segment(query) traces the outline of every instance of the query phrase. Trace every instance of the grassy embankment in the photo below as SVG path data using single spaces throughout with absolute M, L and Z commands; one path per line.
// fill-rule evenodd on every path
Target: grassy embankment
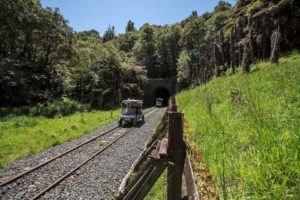
M 189 142 L 195 152 L 201 152 L 198 160 L 193 160 L 195 167 L 200 169 L 207 168 L 212 176 L 215 187 L 221 194 L 221 199 L 300 199 L 300 57 L 299 53 L 293 53 L 288 56 L 282 57 L 278 66 L 265 61 L 252 67 L 252 72 L 248 74 L 237 73 L 236 75 L 228 75 L 214 79 L 206 85 L 190 90 L 181 92 L 177 97 L 177 104 L 184 113 L 188 125 L 187 138 L 192 138 Z M 199 180 L 202 175 L 198 174 Z
M 17 116 L 4 119 L 0 119 L 0 169 L 15 161 L 34 153 L 39 152 L 50 147 L 81 136 L 90 132 L 115 120 L 119 117 L 119 110 L 114 110 L 112 111 L 104 111 L 78 112 L 71 115 L 58 118 L 35 117 L 25 116 Z

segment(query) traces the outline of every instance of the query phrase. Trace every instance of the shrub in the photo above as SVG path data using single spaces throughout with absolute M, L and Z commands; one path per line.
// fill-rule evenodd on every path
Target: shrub
M 0 117 L 3 118 L 5 117 L 8 118 L 11 116 L 29 115 L 30 116 L 45 116 L 51 118 L 73 114 L 76 112 L 82 112 L 91 109 L 86 105 L 80 104 L 80 103 L 71 99 L 64 97 L 61 98 L 56 100 L 52 102 L 47 102 L 42 104 L 40 103 L 33 107 L 25 106 L 26 107 L 12 108 L 0 108 Z

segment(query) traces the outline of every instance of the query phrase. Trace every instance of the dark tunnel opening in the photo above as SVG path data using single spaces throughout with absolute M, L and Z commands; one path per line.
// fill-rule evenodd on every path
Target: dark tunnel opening
M 170 96 L 171 96 L 169 91 L 167 91 L 169 90 L 163 87 L 159 87 L 154 91 L 153 98 L 153 105 L 155 105 L 155 100 L 158 98 L 162 98 L 163 100 L 163 106 L 167 106 L 168 104 L 168 103 Z

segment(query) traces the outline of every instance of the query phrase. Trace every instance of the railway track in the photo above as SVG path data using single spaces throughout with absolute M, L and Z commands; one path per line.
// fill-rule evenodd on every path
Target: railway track
M 37 199 L 44 195 L 45 193 L 49 191 L 55 187 L 64 180 L 90 161 L 92 160 L 118 141 L 132 131 L 135 128 L 121 128 L 116 126 L 92 138 L 87 141 L 77 145 L 74 147 L 44 162 L 33 167 L 28 170 L 13 177 L 1 183 L 0 184 L 0 189 L 4 187 L 10 187 L 10 185 L 14 184 L 18 186 L 20 184 L 16 183 L 17 181 L 24 178 L 29 175 L 34 174 L 34 172 L 42 169 L 48 165 L 63 157 L 68 155 L 73 152 L 78 151 L 83 148 L 94 143 L 98 140 L 110 134 L 110 136 L 115 134 L 118 136 L 115 138 L 102 148 L 94 153 L 83 161 L 78 165 L 60 176 L 55 178 L 55 181 L 50 183 L 44 190 L 37 192 L 28 199 Z M 156 108 L 152 108 L 145 112 L 144 114 L 149 116 L 157 110 Z M 1 198 L 1 192 L 0 195 Z M 32 179 L 31 182 L 32 184 Z

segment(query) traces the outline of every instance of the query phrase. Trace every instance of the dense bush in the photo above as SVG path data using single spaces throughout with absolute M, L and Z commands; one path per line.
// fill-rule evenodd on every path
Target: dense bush
M 80 112 L 85 111 L 90 109 L 89 106 L 78 103 L 78 102 L 65 97 L 61 97 L 63 98 L 52 101 L 54 102 L 49 102 L 41 104 L 41 103 L 33 107 L 25 106 L 26 107 L 12 108 L 0 108 L 0 117 L 17 116 L 23 115 L 38 116 L 45 116 L 50 118 L 64 116 L 72 114 L 76 112 Z

